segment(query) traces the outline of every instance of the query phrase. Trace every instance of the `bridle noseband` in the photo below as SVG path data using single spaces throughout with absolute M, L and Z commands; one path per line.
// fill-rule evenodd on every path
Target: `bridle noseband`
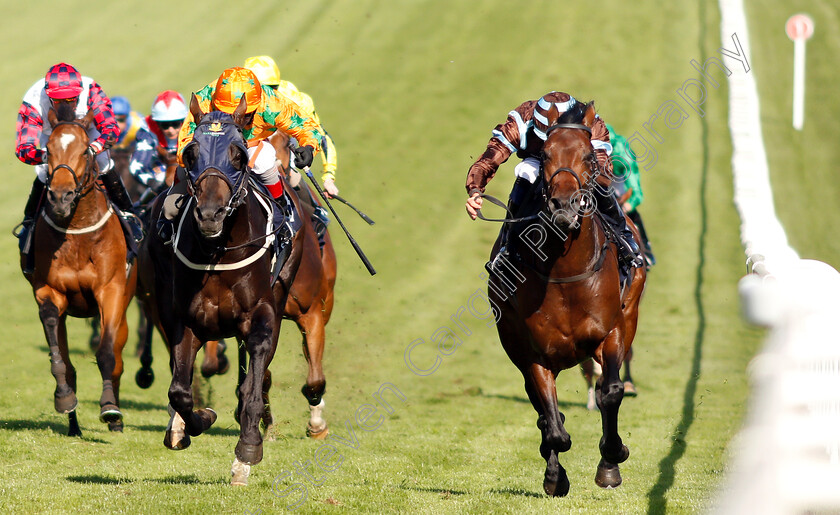
M 91 180 L 94 160 L 89 147 L 85 152 L 86 163 L 84 172 L 81 179 L 78 176 L 73 168 L 66 164 L 62 163 L 53 168 L 48 170 L 46 181 L 46 188 L 49 189 L 56 172 L 60 169 L 65 169 L 69 171 L 76 185 L 75 189 L 73 190 L 74 196 L 73 204 L 75 205 L 80 197 L 83 189 Z M 74 125 L 80 127 L 86 134 L 87 128 L 83 124 L 76 121 L 60 121 L 53 128 L 53 132 L 58 126 L 65 125 Z

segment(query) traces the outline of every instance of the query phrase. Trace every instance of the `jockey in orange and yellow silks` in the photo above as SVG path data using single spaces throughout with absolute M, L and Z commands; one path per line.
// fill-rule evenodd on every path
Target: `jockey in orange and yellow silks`
M 274 198 L 279 199 L 283 194 L 283 186 L 276 163 L 276 151 L 267 140 L 278 129 L 297 139 L 300 145 L 295 151 L 295 166 L 302 169 L 311 165 L 313 157 L 320 149 L 321 134 L 317 125 L 297 104 L 276 94 L 271 88 L 261 85 L 254 73 L 246 68 L 236 67 L 224 70 L 219 78 L 194 94 L 203 113 L 217 110 L 232 114 L 244 97 L 246 104 L 246 124 L 242 131 L 247 143 L 251 170 Z M 177 217 L 180 211 L 178 199 L 186 192 L 185 181 L 176 179 L 176 183 L 171 189 L 164 202 L 163 215 L 158 222 L 158 234 L 166 241 L 171 235 L 171 221 Z M 192 139 L 196 126 L 192 113 L 188 113 L 179 133 L 177 156 L 179 164 L 183 166 L 183 150 Z

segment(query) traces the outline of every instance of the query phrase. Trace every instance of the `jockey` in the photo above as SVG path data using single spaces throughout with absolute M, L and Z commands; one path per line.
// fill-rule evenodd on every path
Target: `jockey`
M 45 77 L 33 84 L 25 94 L 17 117 L 16 155 L 22 162 L 35 166 L 36 177 L 24 210 L 24 218 L 19 235 L 22 250 L 28 257 L 30 235 L 45 187 L 48 172 L 46 144 L 53 129 L 47 117 L 48 111 L 61 103 L 69 103 L 75 110 L 77 118 L 82 118 L 89 110 L 94 113 L 94 123 L 88 130 L 90 141 L 89 150 L 95 157 L 100 179 L 104 185 L 107 195 L 120 212 L 120 216 L 127 221 L 135 239 L 142 239 L 142 226 L 132 211 L 132 203 L 109 154 L 108 147 L 117 140 L 120 132 L 112 110 L 110 99 L 93 79 L 81 75 L 71 64 L 59 63 L 49 68 Z
M 614 188 L 623 212 L 627 214 L 638 228 L 642 239 L 644 258 L 648 269 L 656 263 L 638 207 L 643 202 L 643 193 L 641 188 L 639 168 L 633 152 L 626 138 L 616 132 L 610 124 L 605 124 L 610 136 L 610 142 L 613 147 L 611 158 L 613 165 L 613 174 L 616 179 L 613 183 Z
M 330 198 L 340 193 L 335 184 L 335 177 L 337 169 L 337 152 L 333 141 L 329 134 L 323 128 L 311 97 L 307 94 L 300 91 L 292 82 L 280 79 L 280 72 L 274 60 L 269 56 L 255 56 L 245 60 L 244 67 L 253 71 L 262 85 L 269 87 L 280 95 L 293 101 L 311 117 L 318 126 L 321 132 L 321 139 L 323 171 L 321 178 L 325 195 Z M 324 234 L 329 223 L 328 212 L 313 198 L 311 190 L 307 187 L 301 187 L 299 173 L 293 173 L 290 182 L 303 202 L 305 210 L 310 213 L 316 233 L 323 247 Z
M 218 110 L 232 114 L 244 96 L 246 103 L 246 120 L 243 134 L 247 142 L 251 170 L 276 200 L 283 196 L 283 186 L 276 163 L 276 151 L 267 140 L 275 131 L 281 130 L 296 138 L 300 145 L 294 152 L 295 156 L 294 163 L 296 167 L 303 168 L 311 165 L 315 153 L 320 150 L 319 142 L 321 134 L 316 123 L 294 103 L 276 94 L 270 87 L 262 86 L 251 70 L 239 67 L 225 69 L 217 79 L 195 93 L 203 112 Z M 159 219 L 159 233 L 165 241 L 171 236 L 172 222 L 179 214 L 181 197 L 186 191 L 186 180 L 180 180 L 170 189 L 163 208 L 164 216 Z M 178 162 L 183 167 L 183 150 L 191 140 L 196 126 L 189 112 L 178 137 Z
M 158 152 L 157 147 L 162 147 L 174 156 L 177 149 L 178 134 L 188 113 L 183 97 L 174 90 L 166 90 L 157 95 L 153 102 L 150 115 L 144 120 L 145 128 L 138 132 L 136 148 L 132 155 L 129 170 L 137 181 L 158 193 L 165 189 L 165 176 L 168 163 Z
M 509 113 L 506 121 L 496 126 L 484 154 L 469 168 L 466 185 L 469 197 L 466 203 L 466 209 L 470 218 L 475 219 L 483 201 L 482 194 L 486 185 L 500 167 L 515 151 L 522 160 L 515 168 L 514 172 L 517 178 L 510 194 L 509 205 L 510 217 L 515 217 L 530 187 L 536 180 L 540 171 L 540 153 L 547 138 L 546 130 L 567 110 L 578 101 L 567 93 L 553 91 L 544 95 L 540 99 L 526 101 Z M 639 267 L 644 264 L 635 241 L 615 196 L 596 187 L 594 195 L 598 210 L 612 227 L 618 237 L 619 261 L 624 265 Z M 609 134 L 603 121 L 597 116 L 592 130 L 591 141 L 600 167 L 610 178 L 612 166 L 609 158 L 612 148 L 609 142 Z M 499 255 L 507 256 L 509 252 L 510 223 L 505 223 L 502 230 Z
M 113 112 L 120 130 L 119 136 L 110 149 L 116 151 L 120 150 L 128 152 L 133 151 L 134 145 L 138 131 L 147 126 L 144 117 L 139 113 L 131 109 L 130 103 L 126 97 L 116 96 L 111 99 Z

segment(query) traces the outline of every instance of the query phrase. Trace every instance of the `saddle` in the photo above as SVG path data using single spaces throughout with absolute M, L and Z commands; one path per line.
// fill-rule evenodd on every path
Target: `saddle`
M 273 246 L 274 258 L 272 262 L 272 284 L 275 283 L 290 253 L 292 241 L 297 233 L 303 226 L 303 220 L 300 215 L 295 209 L 293 201 L 289 193 L 289 188 L 285 188 L 282 196 L 274 200 L 266 188 L 261 182 L 250 176 L 249 181 L 254 189 L 262 198 L 271 210 L 272 231 L 275 235 Z

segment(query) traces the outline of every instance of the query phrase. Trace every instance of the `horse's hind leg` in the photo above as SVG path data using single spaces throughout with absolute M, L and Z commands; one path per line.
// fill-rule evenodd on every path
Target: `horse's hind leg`
M 632 348 L 627 351 L 625 356 L 623 365 L 624 369 L 623 379 L 624 387 L 624 397 L 633 397 L 637 396 L 637 391 L 632 378 L 630 368 L 630 362 L 632 358 Z
M 595 390 L 594 385 L 595 381 L 602 373 L 601 367 L 594 359 L 590 358 L 580 364 L 581 372 L 587 385 L 587 409 L 591 411 L 597 408 L 595 397 Z
M 541 431 L 542 437 L 540 452 L 547 464 L 544 479 L 544 491 L 551 496 L 564 496 L 568 494 L 570 485 L 565 469 L 560 465 L 558 454 L 569 450 L 571 446 L 571 439 L 564 426 L 565 417 L 558 411 L 556 394 L 555 377 L 553 372 L 539 364 L 533 363 L 524 372 L 526 390 L 533 406 L 539 414 L 537 425 Z
M 57 412 L 67 414 L 69 423 L 68 436 L 82 436 L 75 413 L 78 402 L 75 394 L 76 384 L 76 372 L 70 361 L 67 343 L 67 337 L 65 321 L 66 315 L 59 315 L 59 308 L 49 299 L 39 300 L 39 315 L 49 347 L 52 374 L 56 381 L 56 389 L 54 393 L 54 405 Z
M 603 435 L 599 446 L 602 457 L 598 466 L 595 481 L 599 486 L 606 488 L 616 487 L 620 485 L 622 481 L 618 465 L 626 460 L 629 456 L 629 450 L 623 443 L 618 433 L 618 413 L 624 393 L 624 385 L 619 376 L 624 354 L 624 350 L 618 330 L 614 329 L 607 337 L 603 344 L 602 362 L 603 366 L 603 374 L 599 380 L 596 395 L 596 400 L 601 413 Z
M 303 315 L 297 322 L 302 335 L 303 352 L 308 364 L 308 372 L 306 382 L 301 391 L 308 402 L 310 411 L 310 418 L 307 424 L 306 433 L 312 439 L 325 439 L 329 433 L 328 425 L 322 416 L 325 403 L 323 397 L 326 382 L 322 367 L 322 361 L 325 342 L 325 324 L 323 314 L 317 307 L 313 307 L 316 313 Z
M 135 376 L 135 381 L 138 386 L 143 389 L 147 389 L 153 384 L 154 378 L 154 373 L 152 367 L 153 359 L 152 342 L 154 330 L 154 325 L 151 318 L 145 315 L 145 307 L 142 302 L 138 301 L 138 304 L 141 308 L 141 317 L 140 322 L 141 326 L 146 326 L 142 333 L 142 340 L 137 344 L 140 351 L 139 357 L 141 365 Z M 138 336 L 142 332 L 138 329 Z

